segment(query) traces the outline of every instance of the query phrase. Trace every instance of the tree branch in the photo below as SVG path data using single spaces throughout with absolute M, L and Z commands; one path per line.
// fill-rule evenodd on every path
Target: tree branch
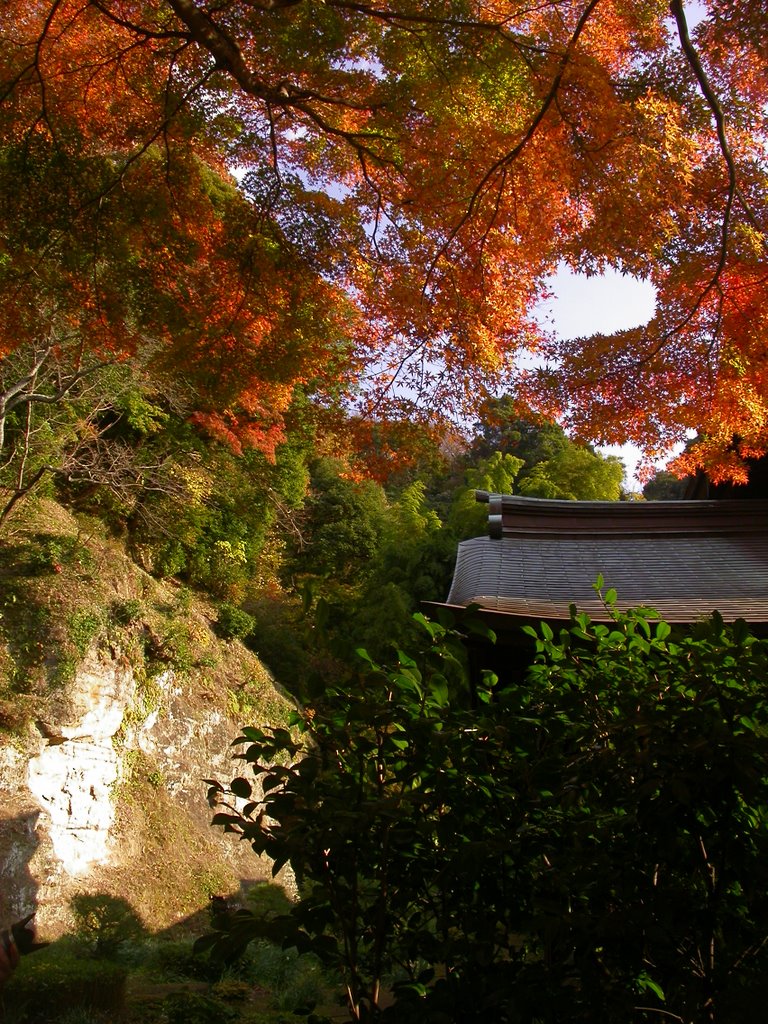
M 175 30 L 169 30 L 156 31 L 119 16 L 113 11 L 101 0 L 90 0 L 91 5 L 101 12 L 107 18 L 115 24 L 130 31 L 144 39 L 164 40 L 169 39 L 189 39 L 189 33 Z
M 364 153 L 381 164 L 389 163 L 366 144 L 374 140 L 392 141 L 387 134 L 343 129 L 328 122 L 312 104 L 355 110 L 362 112 L 376 110 L 376 104 L 357 103 L 349 99 L 296 88 L 290 82 L 282 81 L 273 86 L 269 85 L 250 70 L 239 46 L 229 33 L 190 0 L 167 0 L 178 18 L 187 26 L 194 41 L 209 52 L 215 61 L 216 69 L 230 74 L 245 93 L 273 107 L 295 110 L 303 114 L 327 136 L 343 140 L 359 154 Z
M 725 162 L 728 174 L 728 189 L 722 219 L 718 260 L 711 277 L 697 296 L 693 305 L 685 316 L 663 333 L 657 344 L 644 356 L 635 362 L 635 374 L 662 350 L 670 339 L 691 323 L 712 291 L 717 288 L 726 265 L 734 204 L 737 197 L 748 220 L 756 229 L 760 230 L 756 217 L 738 184 L 738 175 L 735 160 L 727 138 L 724 112 L 698 54 L 690 38 L 683 0 L 670 0 L 670 9 L 675 21 L 682 50 L 714 118 L 719 146 Z M 715 346 L 714 336 L 709 351 Z
M 726 246 L 729 222 L 734 199 L 738 197 L 751 224 L 759 229 L 756 218 L 748 202 L 739 188 L 736 164 L 725 132 L 725 116 L 719 100 L 711 84 L 697 52 L 691 41 L 682 0 L 670 0 L 670 9 L 675 20 L 682 50 L 707 102 L 715 121 L 719 145 L 728 170 L 729 180 L 729 189 L 723 225 L 723 250 Z

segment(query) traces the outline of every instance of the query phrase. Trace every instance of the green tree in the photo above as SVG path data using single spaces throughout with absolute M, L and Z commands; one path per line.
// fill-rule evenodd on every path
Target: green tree
M 305 543 L 294 559 L 295 572 L 341 583 L 352 583 L 366 572 L 381 543 L 387 504 L 383 489 L 372 481 L 359 482 L 349 479 L 343 462 L 331 459 L 320 459 L 310 466 L 310 491 L 304 506 Z
M 518 491 L 523 496 L 556 499 L 617 501 L 621 497 L 624 466 L 620 459 L 614 456 L 604 457 L 570 443 L 551 458 L 534 465 L 520 482 Z
M 442 522 L 427 500 L 425 485 L 418 481 L 406 487 L 398 497 L 390 502 L 379 550 L 371 565 L 371 570 L 358 598 L 343 624 L 343 632 L 347 639 L 347 660 L 353 660 L 355 645 L 363 644 L 373 657 L 383 659 L 389 657 L 394 647 L 403 647 L 413 641 L 413 614 L 419 610 L 421 601 L 434 600 L 448 592 L 452 566 L 455 559 L 456 540 L 453 531 Z
M 450 523 L 456 535 L 459 539 L 486 534 L 487 530 L 487 506 L 477 504 L 475 494 L 477 490 L 507 494 L 513 493 L 515 481 L 524 464 L 521 458 L 497 451 L 465 471 L 465 484 L 455 494 L 449 518 Z
M 516 479 L 515 493 L 535 497 L 574 500 L 619 500 L 624 469 L 619 459 L 613 456 L 603 457 L 589 445 L 578 444 L 570 439 L 561 426 L 551 420 L 521 416 L 516 403 L 510 395 L 499 398 L 489 399 L 483 405 L 480 417 L 473 427 L 475 431 L 467 457 L 471 461 L 479 457 L 486 458 L 495 450 L 522 460 L 523 464 Z
M 564 430 L 556 423 L 543 417 L 522 414 L 519 405 L 511 395 L 506 394 L 499 397 L 490 398 L 482 403 L 477 421 L 473 424 L 473 433 L 468 456 L 473 461 L 479 458 L 485 458 L 497 451 L 522 459 L 525 465 L 523 474 L 540 462 L 548 460 L 560 453 L 570 443 Z
M 665 470 L 660 470 L 643 486 L 642 493 L 646 500 L 662 501 L 667 500 L 679 500 L 683 498 L 686 485 L 685 479 Z

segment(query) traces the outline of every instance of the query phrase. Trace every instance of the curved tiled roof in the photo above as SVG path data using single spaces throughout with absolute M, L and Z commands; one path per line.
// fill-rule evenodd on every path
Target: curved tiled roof
M 498 495 L 478 495 L 479 500 L 488 500 L 490 535 L 461 543 L 448 604 L 462 606 L 475 603 L 488 610 L 528 618 L 567 619 L 570 602 L 596 619 L 607 616 L 592 587 L 598 576 L 618 592 L 619 608 L 649 606 L 670 622 L 692 622 L 716 609 L 728 620 L 742 617 L 751 622 L 768 622 L 768 502 L 755 500 L 615 503 L 554 501 Z

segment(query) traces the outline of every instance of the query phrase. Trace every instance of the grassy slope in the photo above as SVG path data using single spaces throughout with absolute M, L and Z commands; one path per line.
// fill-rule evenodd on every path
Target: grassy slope
M 14 869 L 29 891 L 0 893 L 0 918 L 8 916 L 33 893 L 40 904 L 38 914 L 43 929 L 57 935 L 68 928 L 68 902 L 76 892 L 103 892 L 127 901 L 149 930 L 158 931 L 188 919 L 193 928 L 211 893 L 233 893 L 241 880 L 264 878 L 270 868 L 244 846 L 212 829 L 202 777 L 231 777 L 228 746 L 242 724 L 284 721 L 289 706 L 259 661 L 236 641 L 223 642 L 214 635 L 215 607 L 174 584 L 155 581 L 129 559 L 120 541 L 107 535 L 99 521 L 77 519 L 51 500 L 34 507 L 21 510 L 0 535 L 0 760 L 0 866 L 28 855 L 28 865 Z M 39 724 L 56 731 L 57 722 L 72 720 L 72 680 L 83 662 L 130 670 L 136 677 L 136 689 L 114 742 L 121 755 L 123 771 L 113 793 L 116 807 L 111 864 L 95 868 L 86 878 L 72 879 L 60 871 L 46 842 L 45 815 L 39 816 L 24 782 L 25 762 L 45 744 Z M 171 669 L 173 683 L 162 688 L 156 680 Z M 152 734 L 141 730 L 150 715 L 157 718 Z

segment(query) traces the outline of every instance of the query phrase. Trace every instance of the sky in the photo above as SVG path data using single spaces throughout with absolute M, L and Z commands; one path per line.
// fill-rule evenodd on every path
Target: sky
M 647 323 L 652 317 L 655 307 L 655 290 L 653 284 L 610 270 L 596 276 L 576 274 L 564 267 L 547 282 L 555 297 L 540 306 L 539 319 L 553 327 L 558 337 L 565 340 L 597 333 L 609 333 Z
M 547 282 L 554 296 L 539 306 L 538 319 L 563 340 L 585 336 L 598 332 L 609 333 L 647 323 L 652 317 L 655 306 L 655 290 L 652 284 L 612 270 L 596 276 L 577 274 L 563 267 Z M 642 486 L 634 475 L 640 454 L 633 445 L 599 447 L 603 454 L 619 455 L 626 467 L 625 486 L 631 490 L 641 490 Z

